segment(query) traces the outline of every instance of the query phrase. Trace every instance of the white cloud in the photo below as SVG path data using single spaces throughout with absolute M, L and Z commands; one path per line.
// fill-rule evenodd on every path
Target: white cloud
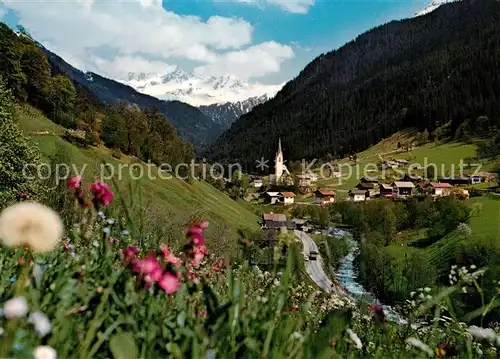
M 197 75 L 212 75 L 216 76 L 231 75 L 236 76 L 242 79 L 246 79 L 266 75 L 270 73 L 279 71 L 282 62 L 294 57 L 294 53 L 291 47 L 286 45 L 282 45 L 272 41 L 253 46 L 243 50 L 227 52 L 218 56 L 216 60 L 209 64 L 198 67 L 194 70 Z
M 262 7 L 266 4 L 277 5 L 285 11 L 292 13 L 301 14 L 305 14 L 308 12 L 309 8 L 315 5 L 315 0 L 233 0 L 231 1 L 236 2 L 248 4 L 252 4 L 256 6 Z
M 174 61 L 195 61 L 206 75 L 224 74 L 224 67 L 233 74 L 244 78 L 257 77 L 280 70 L 280 65 L 284 60 L 293 57 L 293 50 L 289 47 L 272 42 L 252 45 L 253 26 L 243 19 L 213 16 L 205 20 L 195 16 L 180 15 L 162 8 L 162 0 L 115 0 L 111 1 L 99 0 L 56 1 L 35 0 L 29 1 L 5 0 L 4 6 L 15 11 L 21 24 L 30 32 L 32 36 L 75 66 L 114 78 L 121 78 L 129 72 L 164 72 L 163 68 L 169 68 Z
M 129 72 L 142 73 L 163 73 L 172 71 L 175 66 L 167 64 L 166 62 L 148 60 L 139 56 L 127 56 L 117 57 L 110 60 L 95 56 L 91 56 L 91 60 L 102 73 L 110 77 L 117 79 L 127 79 Z

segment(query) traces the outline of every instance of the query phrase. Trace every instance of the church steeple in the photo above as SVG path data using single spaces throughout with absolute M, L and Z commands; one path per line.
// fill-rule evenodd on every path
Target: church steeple
M 278 153 L 281 153 L 282 151 L 281 143 L 281 139 L 279 137 L 278 149 Z

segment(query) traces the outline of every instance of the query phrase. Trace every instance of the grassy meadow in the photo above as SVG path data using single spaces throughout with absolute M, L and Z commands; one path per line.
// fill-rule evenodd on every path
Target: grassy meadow
M 148 178 L 147 165 L 134 158 L 123 156 L 119 160 L 111 156 L 110 150 L 105 147 L 82 148 L 66 141 L 61 137 L 66 131 L 45 117 L 38 111 L 31 107 L 22 107 L 18 106 L 16 111 L 20 126 L 25 133 L 41 150 L 43 162 L 50 163 L 50 159 L 56 155 L 56 161 L 64 163 L 71 163 L 72 169 L 78 171 L 85 170 L 82 177 L 88 183 L 98 177 L 101 172 L 101 166 L 103 162 L 110 164 L 115 171 L 114 182 L 118 190 L 128 203 L 132 204 L 131 211 L 144 216 L 151 226 L 162 226 L 166 223 L 177 223 L 177 231 L 194 216 L 205 218 L 213 223 L 213 236 L 222 241 L 226 235 L 228 241 L 235 236 L 237 229 L 256 231 L 260 228 L 258 224 L 259 218 L 255 211 L 250 210 L 246 203 L 233 200 L 228 196 L 202 180 L 190 180 L 190 182 L 176 178 L 161 179 L 157 167 L 151 166 L 152 179 Z M 120 165 L 136 163 L 135 168 L 124 166 L 120 174 Z M 139 165 L 145 174 L 142 178 L 138 179 L 140 172 Z M 47 130 L 50 134 L 37 134 Z M 65 172 L 63 167 L 60 172 L 64 176 Z M 113 179 L 105 181 L 111 183 Z M 162 173 L 164 177 L 169 174 Z

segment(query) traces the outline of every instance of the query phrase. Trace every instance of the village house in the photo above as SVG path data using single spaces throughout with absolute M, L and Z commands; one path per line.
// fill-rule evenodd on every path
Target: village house
M 309 231 L 309 227 L 307 225 L 307 220 L 305 219 L 297 219 L 295 218 L 291 220 L 295 225 L 295 229 L 302 231 L 307 232 Z
M 407 173 L 401 177 L 400 180 L 401 181 L 406 182 L 410 182 L 417 183 L 422 181 L 423 179 L 423 178 L 417 175 L 411 175 Z
M 391 185 L 387 184 L 380 184 L 380 197 L 392 197 L 393 193 L 393 188 Z
M 388 160 L 390 161 L 386 161 L 381 165 L 381 169 L 385 170 L 390 169 L 397 169 L 399 165 L 398 164 L 397 162 Z
M 470 176 L 469 179 L 471 184 L 478 184 L 483 182 L 484 180 L 485 179 L 481 176 L 473 175 L 474 176 Z
M 484 172 L 479 172 L 475 175 L 478 176 L 479 176 L 484 180 L 481 182 L 488 182 L 495 181 L 498 179 L 498 175 L 496 173 Z
M 295 223 L 292 221 L 287 221 L 286 215 L 281 213 L 274 213 L 272 212 L 268 213 L 263 213 L 262 218 L 261 229 L 278 229 L 284 232 L 288 229 L 295 229 Z
M 431 189 L 430 190 L 430 194 L 435 197 L 449 196 L 453 187 L 452 185 L 448 183 L 438 182 L 431 182 L 427 184 L 427 188 Z
M 293 192 L 280 192 L 279 195 L 280 202 L 281 202 L 285 205 L 289 205 L 294 203 L 294 199 L 295 195 Z
M 443 177 L 438 180 L 441 182 L 445 182 L 450 184 L 454 186 L 461 185 L 469 185 L 470 183 L 470 179 L 469 177 L 461 176 L 452 176 L 450 177 Z
M 430 181 L 422 181 L 417 184 L 416 185 L 416 192 L 419 194 L 427 194 L 428 188 L 428 183 L 429 185 Z
M 336 202 L 335 201 L 335 193 L 333 190 L 325 189 L 319 189 L 315 191 L 315 198 L 314 203 L 317 204 L 323 205 Z
M 274 204 L 279 203 L 280 195 L 280 193 L 278 192 L 266 192 L 264 195 L 264 202 L 268 204 Z
M 404 181 L 394 181 L 391 186 L 393 187 L 393 197 L 402 197 L 404 198 L 412 195 L 413 194 L 413 190 L 415 186 L 412 182 Z
M 349 191 L 349 200 L 354 202 L 358 202 L 365 201 L 370 199 L 369 192 L 370 191 L 364 190 L 354 189 Z
M 409 163 L 409 161 L 404 159 L 394 159 L 393 161 L 399 165 L 397 166 L 407 166 Z
M 372 183 L 363 183 L 361 182 L 356 185 L 356 189 L 364 191 L 368 191 L 370 197 L 375 195 L 375 185 Z
M 263 180 L 260 178 L 256 179 L 254 179 L 252 183 L 253 183 L 253 187 L 256 188 L 261 188 L 263 185 Z
M 360 180 L 361 183 L 366 184 L 370 184 L 374 186 L 379 184 L 379 180 L 375 177 L 362 177 Z

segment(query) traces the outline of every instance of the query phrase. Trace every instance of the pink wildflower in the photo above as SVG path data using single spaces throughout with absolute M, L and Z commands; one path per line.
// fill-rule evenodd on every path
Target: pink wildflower
M 81 176 L 73 176 L 69 181 L 68 179 L 67 187 L 71 190 L 75 190 L 80 189 L 82 184 L 82 180 Z
M 205 318 L 207 313 L 205 312 L 207 311 L 203 310 L 200 312 L 200 316 L 203 318 Z
M 161 278 L 158 282 L 159 287 L 164 290 L 166 294 L 172 294 L 176 293 L 179 289 L 180 285 L 179 278 L 174 274 L 167 272 Z
M 181 266 L 182 262 L 180 258 L 176 257 L 173 253 L 169 251 L 168 247 L 167 247 L 163 245 L 159 248 L 162 252 L 165 260 L 169 263 L 173 265 L 178 267 Z
M 159 268 L 154 268 L 151 272 L 145 275 L 144 278 L 145 281 L 148 285 L 152 283 L 157 282 L 162 278 L 163 272 L 160 266 Z
M 134 246 L 130 246 L 128 247 L 123 249 L 122 252 L 125 258 L 126 259 L 130 259 L 135 258 L 139 250 L 138 247 Z
M 191 244 L 196 247 L 204 245 L 204 238 L 202 232 L 202 231 L 208 227 L 208 221 L 204 221 L 193 225 L 188 228 L 187 232 L 187 236 L 190 240 Z
M 193 258 L 192 265 L 195 267 L 197 267 L 201 262 L 206 255 L 208 255 L 208 250 L 206 246 L 204 245 L 200 245 L 202 246 L 195 247 L 193 251 Z
M 105 206 L 109 205 L 112 201 L 114 197 L 114 196 L 113 192 L 109 189 L 108 185 L 102 182 L 98 181 L 97 181 L 92 184 L 91 183 L 90 189 L 92 193 L 94 198 L 93 197 L 94 204 L 95 204 L 97 208 L 100 204 Z
M 219 258 L 213 262 L 212 266 L 212 270 L 217 273 L 221 271 L 224 267 L 224 262 L 222 258 Z
M 386 319 L 384 311 L 382 306 L 377 304 L 378 305 L 370 305 L 368 308 L 369 310 L 373 312 L 374 321 L 378 324 L 385 323 Z
M 147 258 L 143 259 L 135 260 L 133 263 L 134 267 L 134 271 L 137 272 L 147 275 L 151 274 L 157 270 L 161 270 L 161 266 L 157 259 L 154 255 L 149 255 Z

